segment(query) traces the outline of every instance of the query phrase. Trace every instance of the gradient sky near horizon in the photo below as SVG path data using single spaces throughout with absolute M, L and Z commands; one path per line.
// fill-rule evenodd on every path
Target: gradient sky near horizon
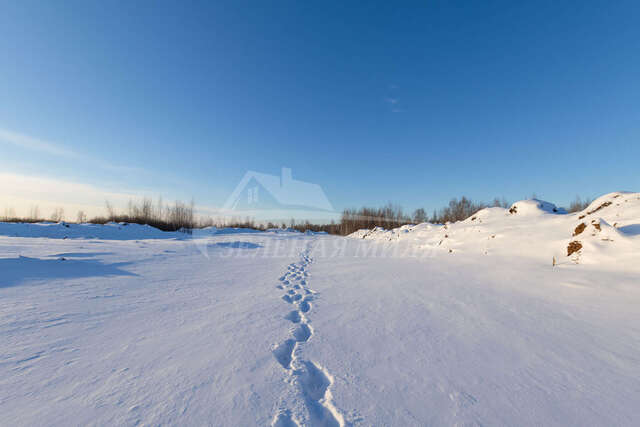
M 292 168 L 293 178 L 321 185 L 335 209 L 395 202 L 407 208 L 440 208 L 456 195 L 486 201 L 498 196 L 514 201 L 533 195 L 564 206 L 577 195 L 593 197 L 616 190 L 640 191 L 640 1 L 540 1 L 302 2 L 298 1 L 250 2 L 66 1 L 2 1 L 0 10 L 0 208 L 13 207 L 19 214 L 36 202 L 45 210 L 56 205 L 102 211 L 105 197 L 119 204 L 134 196 L 191 199 L 203 207 L 219 207 L 248 169 L 278 175 L 282 166 Z

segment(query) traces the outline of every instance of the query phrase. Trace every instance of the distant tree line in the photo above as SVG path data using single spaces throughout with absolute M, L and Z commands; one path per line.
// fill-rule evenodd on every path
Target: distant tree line
M 172 204 L 164 204 L 161 198 L 156 202 L 149 198 L 129 202 L 124 212 L 118 212 L 110 202 L 105 202 L 106 216 L 89 219 L 83 210 L 77 212 L 76 222 L 102 224 L 109 222 L 120 222 L 146 224 L 164 231 L 181 231 L 189 232 L 195 228 L 202 228 L 210 226 L 260 229 L 291 229 L 303 232 L 308 230 L 316 232 L 326 232 L 330 234 L 347 235 L 361 229 L 370 229 L 377 227 L 391 229 L 410 224 L 417 224 L 425 222 L 440 224 L 465 220 L 484 208 L 491 207 L 509 208 L 510 203 L 504 198 L 496 198 L 490 203 L 476 202 L 467 197 L 452 198 L 447 206 L 435 211 L 429 217 L 425 208 L 418 208 L 411 214 L 406 214 L 400 206 L 389 203 L 381 207 L 368 207 L 344 209 L 338 223 L 332 220 L 329 224 L 315 224 L 308 221 L 296 221 L 292 218 L 289 223 L 279 222 L 260 223 L 251 218 L 216 219 L 203 217 L 196 218 L 193 199 L 189 204 L 177 200 Z M 0 220 L 7 222 L 43 222 L 38 206 L 31 206 L 28 217 L 18 218 L 13 209 L 5 208 L 4 213 Z M 579 196 L 569 205 L 568 212 L 577 212 L 585 209 L 593 201 L 589 199 L 582 200 Z M 56 208 L 50 217 L 52 222 L 60 222 L 66 220 L 63 208 Z
M 345 209 L 341 215 L 339 234 L 346 235 L 354 232 L 360 229 L 371 229 L 375 227 L 382 227 L 388 229 L 399 227 L 408 224 L 412 222 L 411 217 L 405 214 L 400 206 L 389 204 L 379 208 L 363 207 L 359 209 Z
M 88 221 L 91 223 L 103 224 L 109 222 L 122 222 L 149 225 L 164 231 L 182 231 L 189 232 L 197 226 L 194 210 L 194 203 L 193 199 L 189 204 L 180 201 L 176 201 L 172 204 L 164 204 L 160 197 L 155 205 L 151 198 L 144 198 L 136 202 L 130 200 L 125 213 L 118 213 L 111 203 L 107 201 L 105 203 L 107 216 L 94 218 Z M 85 214 L 80 210 L 78 217 Z
M 464 196 L 460 199 L 454 198 L 450 200 L 449 204 L 439 210 L 434 210 L 432 215 L 429 219 L 424 208 L 417 208 L 411 216 L 404 213 L 401 207 L 389 204 L 381 208 L 375 208 L 345 209 L 342 215 L 338 234 L 346 235 L 361 229 L 370 229 L 376 227 L 382 227 L 386 229 L 390 229 L 409 224 L 417 224 L 425 222 L 438 223 L 454 222 L 464 220 L 484 208 L 494 206 L 507 208 L 510 204 L 504 199 L 496 198 L 490 203 L 475 202 Z

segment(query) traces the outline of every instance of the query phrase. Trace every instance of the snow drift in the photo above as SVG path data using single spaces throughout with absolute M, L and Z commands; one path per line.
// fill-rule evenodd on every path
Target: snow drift
M 182 232 L 173 232 L 163 231 L 154 227 L 135 223 L 111 222 L 104 224 L 95 224 L 87 223 L 79 224 L 62 222 L 56 223 L 51 222 L 31 223 L 12 223 L 0 222 L 0 236 L 63 239 L 71 238 L 80 239 L 125 240 L 164 239 L 183 239 L 191 237 L 203 237 L 222 234 L 249 233 L 261 232 L 260 230 L 245 228 L 223 228 L 209 227 L 193 230 L 192 236 Z
M 513 255 L 537 258 L 542 262 L 556 263 L 605 264 L 627 263 L 640 255 L 640 193 L 614 192 L 598 198 L 582 211 L 570 214 L 551 203 L 535 199 L 516 202 L 508 209 L 496 207 L 483 209 L 465 220 L 454 223 L 409 225 L 390 230 L 379 227 L 369 230 L 359 230 L 348 237 L 388 242 L 393 241 L 416 245 L 423 249 L 442 251 L 453 254 Z

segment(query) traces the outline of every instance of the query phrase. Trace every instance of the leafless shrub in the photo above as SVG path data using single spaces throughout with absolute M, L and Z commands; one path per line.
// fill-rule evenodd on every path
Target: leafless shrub
M 340 234 L 346 235 L 354 232 L 360 229 L 370 229 L 379 226 L 389 229 L 398 227 L 412 222 L 410 218 L 404 214 L 401 207 L 389 203 L 385 206 L 380 208 L 375 208 L 365 207 L 358 209 L 345 209 L 342 214 L 340 225 Z
M 41 220 L 40 213 L 38 205 L 34 205 L 30 207 L 30 209 L 28 219 L 28 220 L 32 222 L 36 222 Z
M 509 206 L 509 202 L 504 198 L 495 198 L 492 203 L 475 202 L 464 196 L 459 200 L 456 198 L 451 199 L 448 206 L 444 207 L 438 212 L 434 212 L 434 214 L 430 220 L 433 223 L 441 223 L 461 221 L 471 217 L 480 210 L 489 207 L 501 207 L 506 208 Z
M 414 211 L 413 218 L 413 222 L 417 224 L 423 223 L 427 221 L 427 216 L 426 212 L 424 208 L 419 208 Z
M 581 211 L 585 209 L 591 204 L 593 200 L 588 198 L 583 201 L 580 197 L 581 196 L 576 196 L 575 200 L 571 202 L 569 208 L 566 210 L 571 213 Z
M 192 229 L 196 227 L 196 223 L 194 211 L 194 203 L 192 200 L 189 205 L 178 200 L 172 206 L 165 206 L 160 199 L 155 207 L 151 198 L 144 198 L 136 202 L 132 200 L 128 202 L 126 214 L 118 214 L 112 204 L 106 200 L 105 204 L 107 212 L 107 217 L 95 217 L 88 222 L 99 224 L 103 224 L 110 221 L 117 222 L 137 223 L 138 224 L 149 225 L 164 231 L 182 231 L 190 233 Z
M 116 213 L 115 215 L 115 210 L 113 206 L 109 201 L 105 201 L 105 205 L 107 212 L 107 217 L 108 219 L 113 221 L 115 219 Z
M 190 230 L 194 228 L 195 223 L 194 218 L 194 203 L 193 199 L 189 205 L 182 202 L 176 201 L 175 204 L 167 209 L 166 221 L 176 230 L 181 230 L 190 232 Z
M 50 218 L 52 222 L 59 222 L 64 221 L 65 216 L 64 215 L 64 209 L 60 207 L 55 209 L 54 210 Z
M 501 198 L 495 197 L 491 205 L 493 207 L 501 207 L 506 209 L 509 208 L 510 204 L 504 197 Z
M 17 218 L 15 212 L 16 211 L 12 208 L 5 207 L 3 217 L 2 216 L 2 221 L 9 222 L 12 220 Z

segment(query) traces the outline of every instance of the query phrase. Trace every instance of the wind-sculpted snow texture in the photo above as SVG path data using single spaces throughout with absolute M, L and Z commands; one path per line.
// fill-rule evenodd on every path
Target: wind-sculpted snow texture
M 17 224 L 0 228 L 0 426 L 124 425 L 305 426 L 596 425 L 636 426 L 640 421 L 640 268 L 639 257 L 640 194 L 614 193 L 598 198 L 585 211 L 566 215 L 539 201 L 516 202 L 514 212 L 493 207 L 459 223 L 444 225 L 423 224 L 392 231 L 366 231 L 364 239 L 273 231 L 211 230 L 189 237 L 172 234 L 169 239 L 147 228 L 110 225 L 95 236 L 95 228 L 76 226 L 72 236 L 64 236 L 63 225 L 28 226 Z M 581 249 L 567 257 L 567 244 L 579 240 Z

